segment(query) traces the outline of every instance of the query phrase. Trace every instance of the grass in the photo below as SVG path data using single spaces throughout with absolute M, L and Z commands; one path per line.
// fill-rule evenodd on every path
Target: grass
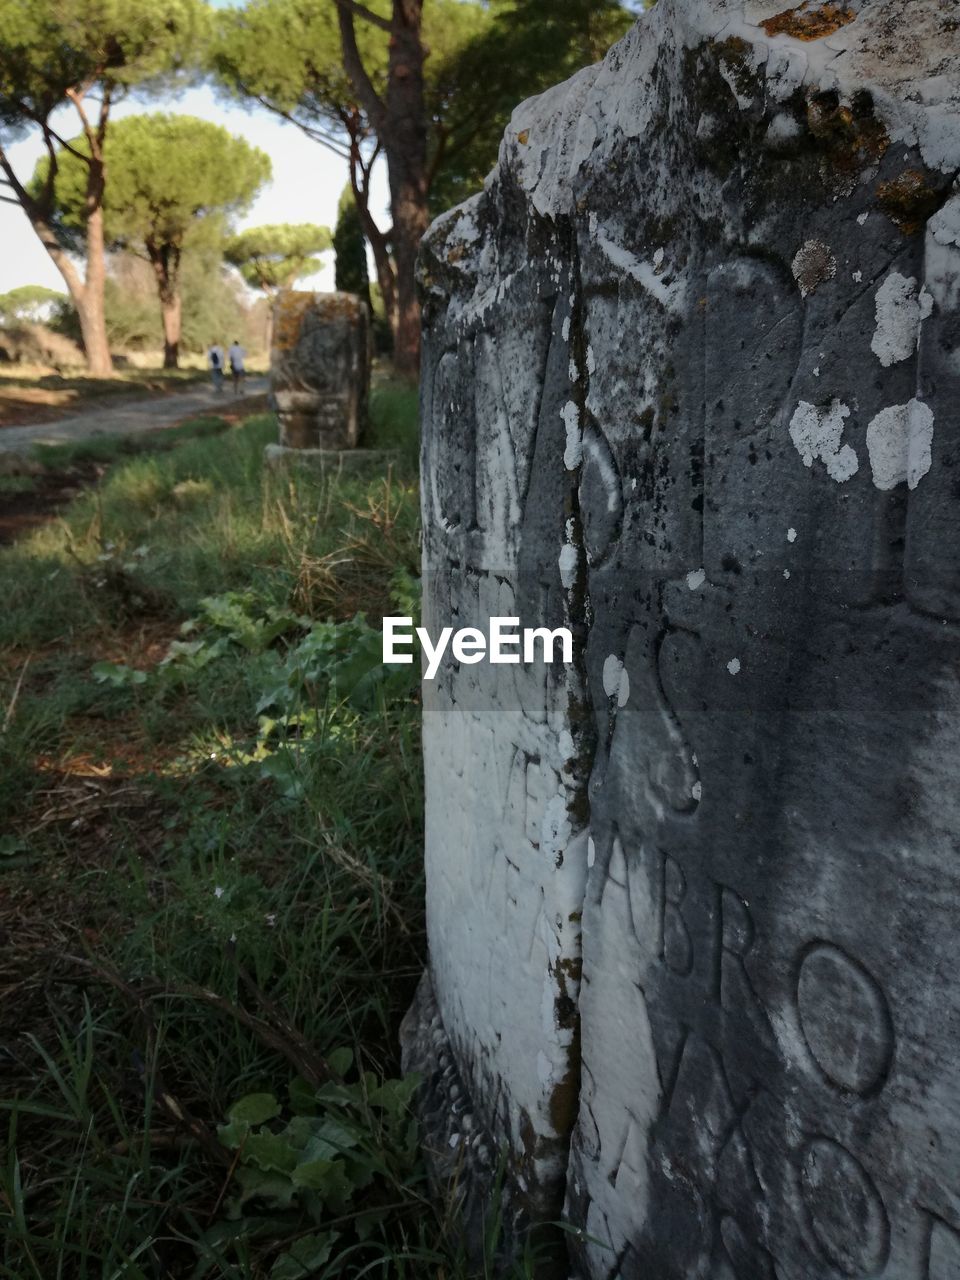
M 212 414 L 194 418 L 174 426 L 162 428 L 134 436 L 100 436 L 54 444 L 35 445 L 31 451 L 33 459 L 51 469 L 66 468 L 83 462 L 110 463 L 134 455 L 168 451 L 189 439 L 200 439 L 219 434 L 229 428 L 230 423 L 221 416 Z
M 387 383 L 374 393 L 372 445 L 400 449 L 403 460 L 391 472 L 340 477 L 264 470 L 262 446 L 276 435 L 269 415 L 215 430 L 197 423 L 162 453 L 116 454 L 101 480 L 53 522 L 0 554 L 0 962 L 0 1054 L 4 1061 L 0 1128 L 0 1276 L 23 1280 L 162 1277 L 297 1280 L 310 1275 L 456 1278 L 489 1272 L 498 1244 L 469 1266 L 452 1216 L 430 1198 L 398 1055 L 397 1030 L 424 961 L 418 694 L 406 667 L 393 674 L 380 666 L 377 617 L 389 608 L 416 609 L 418 549 L 415 397 Z M 533 1274 L 530 1257 L 517 1263 L 515 1275 Z

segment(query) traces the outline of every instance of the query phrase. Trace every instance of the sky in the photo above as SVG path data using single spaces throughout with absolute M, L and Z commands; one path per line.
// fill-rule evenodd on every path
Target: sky
M 340 195 L 349 178 L 345 161 L 261 107 L 250 111 L 217 95 L 210 86 L 201 86 L 164 101 L 127 101 L 116 106 L 113 117 L 160 110 L 192 115 L 220 124 L 271 155 L 273 177 L 247 215 L 236 224 L 241 228 L 269 223 L 313 222 L 333 228 Z M 0 294 L 23 284 L 39 284 L 65 292 L 65 285 L 20 208 L 0 202 Z M 37 132 L 8 147 L 8 152 L 20 180 L 28 179 L 44 148 Z M 302 288 L 333 290 L 333 253 L 324 254 L 324 268 L 319 274 L 298 284 Z M 57 113 L 52 124 L 62 136 L 71 137 L 80 131 L 74 108 L 68 107 Z M 373 209 L 381 219 L 386 206 L 386 176 L 382 171 L 375 176 Z

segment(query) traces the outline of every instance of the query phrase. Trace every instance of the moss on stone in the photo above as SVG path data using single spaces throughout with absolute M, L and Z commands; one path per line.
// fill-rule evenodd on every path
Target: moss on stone
M 890 140 L 885 128 L 876 116 L 871 96 L 865 92 L 859 93 L 849 102 L 845 102 L 833 91 L 811 95 L 807 101 L 807 121 L 810 133 L 822 145 L 831 168 L 847 174 L 859 173 L 868 166 L 878 163 L 888 149 Z

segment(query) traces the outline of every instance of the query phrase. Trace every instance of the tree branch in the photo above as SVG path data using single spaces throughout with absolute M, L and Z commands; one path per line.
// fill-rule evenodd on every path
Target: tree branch
M 109 115 L 112 101 L 112 90 L 110 84 L 105 84 L 100 102 L 100 108 L 96 133 L 101 155 L 105 140 Z
M 66 95 L 73 103 L 79 115 L 84 133 L 91 150 L 91 157 L 99 157 L 99 147 L 97 134 L 91 125 L 83 104 L 84 90 L 67 89 Z
M 376 133 L 381 137 L 388 125 L 386 106 L 379 96 L 363 64 L 356 38 L 352 12 L 346 0 L 336 0 L 344 68 L 356 94 Z
M 50 127 L 48 123 L 41 122 L 41 127 L 45 135 L 53 138 L 62 149 L 85 163 L 89 163 L 90 157 L 81 152 L 74 147 Z
M 42 208 L 45 215 L 50 214 L 55 205 L 55 185 L 59 167 L 59 163 L 55 148 L 52 141 L 53 135 L 45 121 L 43 127 L 43 139 L 48 155 L 48 163 L 47 172 L 44 184 L 42 200 L 36 203 Z
M 338 8 L 348 10 L 350 14 L 379 28 L 389 34 L 393 34 L 393 26 L 390 20 L 383 18 L 355 0 L 335 0 Z
M 339 157 L 346 160 L 350 158 L 349 148 L 340 143 L 331 135 L 298 119 L 290 112 L 279 107 L 261 95 L 251 94 L 251 96 L 264 107 L 301 130 L 306 136 L 326 147 Z
M 57 238 L 56 234 L 39 205 L 27 191 L 17 177 L 4 150 L 0 147 L 0 167 L 7 178 L 7 183 L 16 193 L 17 201 L 30 221 L 44 248 L 60 272 L 74 300 L 82 300 L 85 292 L 85 286 L 76 269 Z

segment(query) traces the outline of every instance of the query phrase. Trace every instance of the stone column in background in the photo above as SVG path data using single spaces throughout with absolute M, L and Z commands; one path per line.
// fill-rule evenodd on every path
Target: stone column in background
M 365 430 L 370 376 L 370 325 L 367 307 L 356 295 L 341 293 L 325 294 L 301 291 L 282 291 L 275 304 L 271 358 L 271 386 L 279 421 L 281 446 L 296 449 L 345 450 L 355 448 L 361 441 Z
M 542 679 L 522 668 L 448 667 L 425 699 L 429 974 L 404 1029 L 408 1063 L 426 1075 L 422 1109 L 439 1170 L 457 1178 L 475 1223 L 499 1153 L 506 1154 L 508 1221 L 555 1217 L 565 1197 L 574 1275 L 662 1280 L 942 1280 L 960 1275 L 960 199 L 960 11 L 945 0 L 858 0 L 787 7 L 762 0 L 662 0 L 601 63 L 516 110 L 485 192 L 436 222 L 424 245 L 423 467 L 425 611 L 429 627 L 479 625 L 493 612 L 575 628 L 575 663 Z

